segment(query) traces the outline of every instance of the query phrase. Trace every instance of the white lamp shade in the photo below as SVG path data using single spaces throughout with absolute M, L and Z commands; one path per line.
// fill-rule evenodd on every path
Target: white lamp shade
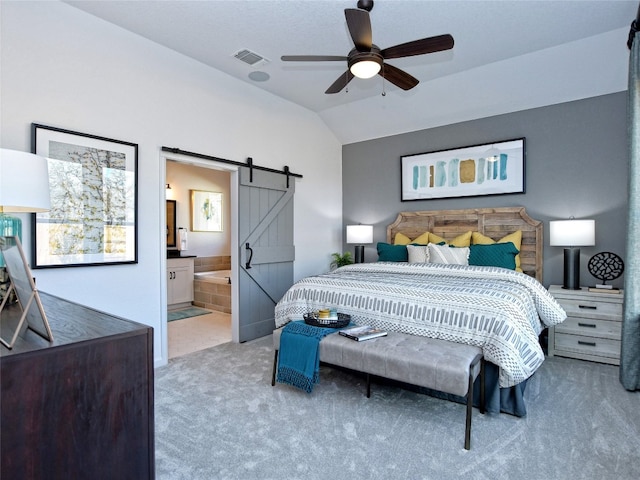
M 347 244 L 369 244 L 373 242 L 373 225 L 348 225 L 346 228 Z
M 14 150 L 0 149 L 0 213 L 15 213 L 42 212 L 50 210 L 50 195 L 49 186 L 48 163 L 46 158 L 33 154 Z
M 595 246 L 595 220 L 559 220 L 557 221 L 550 221 L 550 246 L 578 247 L 581 246 Z

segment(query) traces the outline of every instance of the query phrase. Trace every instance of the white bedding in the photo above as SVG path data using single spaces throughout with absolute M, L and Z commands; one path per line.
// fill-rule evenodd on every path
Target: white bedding
M 566 318 L 564 310 L 537 280 L 525 274 L 501 268 L 452 265 L 379 262 L 345 266 L 328 273 L 306 278 L 293 285 L 275 307 L 275 320 L 277 328 L 295 319 L 302 319 L 303 314 L 323 308 L 336 308 L 339 312 L 349 314 L 356 324 L 366 324 L 385 329 L 479 346 L 483 349 L 485 359 L 500 367 L 500 388 L 515 385 L 530 377 L 543 362 L 544 355 L 537 338 L 544 327 L 558 324 Z

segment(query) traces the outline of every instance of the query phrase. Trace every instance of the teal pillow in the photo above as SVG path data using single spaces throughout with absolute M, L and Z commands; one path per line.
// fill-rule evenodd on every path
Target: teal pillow
M 408 253 L 407 249 L 405 245 L 393 245 L 386 243 L 381 242 L 377 243 L 378 261 L 383 262 L 408 262 Z
M 504 243 L 498 243 L 486 245 L 480 244 L 470 246 L 469 265 L 484 266 L 492 266 L 515 270 L 516 268 L 516 262 L 515 258 L 520 252 L 511 241 Z

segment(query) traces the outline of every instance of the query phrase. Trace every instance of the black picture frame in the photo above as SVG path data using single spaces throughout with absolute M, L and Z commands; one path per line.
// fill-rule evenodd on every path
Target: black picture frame
M 49 178 L 51 194 L 51 211 L 33 215 L 33 255 L 32 268 L 72 267 L 138 263 L 138 144 L 39 124 L 32 123 L 32 152 L 49 158 Z
M 401 157 L 401 201 L 407 201 L 509 194 L 525 193 L 525 138 L 519 138 L 490 143 L 409 155 Z

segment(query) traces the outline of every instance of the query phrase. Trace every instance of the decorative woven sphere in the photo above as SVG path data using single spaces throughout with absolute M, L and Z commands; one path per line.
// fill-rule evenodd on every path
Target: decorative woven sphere
M 588 263 L 588 269 L 592 276 L 602 281 L 613 280 L 621 276 L 624 270 L 624 263 L 621 257 L 612 252 L 600 252 L 591 257 Z

